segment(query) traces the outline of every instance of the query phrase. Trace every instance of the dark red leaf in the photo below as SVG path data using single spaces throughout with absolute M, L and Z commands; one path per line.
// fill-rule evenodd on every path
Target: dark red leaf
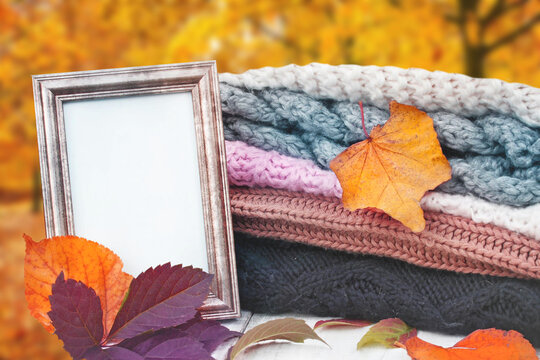
M 124 356 L 117 359 L 140 360 L 166 359 L 171 360 L 176 359 L 180 360 L 185 359 L 211 359 L 210 352 L 204 348 L 204 344 L 181 330 L 174 328 L 167 328 L 154 332 L 149 332 L 127 340 L 106 350 L 96 349 L 88 355 L 87 360 L 107 360 L 109 355 L 113 355 L 112 359 L 116 360 L 118 356 Z M 126 346 L 130 346 L 129 350 Z
M 145 360 L 142 356 L 130 350 L 117 346 L 110 347 L 112 348 L 103 349 L 100 347 L 95 347 L 89 350 L 84 356 L 86 360 Z
M 176 339 L 168 340 L 152 348 L 144 357 L 145 360 L 213 360 L 209 352 L 205 349 L 203 344 L 190 336 L 187 336 Z
M 186 332 L 179 330 L 175 328 L 167 328 L 155 332 L 151 332 L 145 337 L 140 339 L 139 342 L 132 347 L 130 349 L 143 356 L 147 354 L 151 350 L 155 347 L 167 341 L 188 336 Z M 120 346 L 124 345 L 121 342 Z
M 178 329 L 184 331 L 192 337 L 203 343 L 205 349 L 210 353 L 211 353 L 222 343 L 229 339 L 242 336 L 242 333 L 232 331 L 217 321 L 213 320 L 201 320 L 199 316 L 178 327 Z
M 225 341 L 234 337 L 238 337 L 242 335 L 241 333 L 232 331 L 222 325 L 218 321 L 210 320 L 203 320 L 198 313 L 197 316 L 184 324 L 174 328 L 167 328 L 152 332 L 145 333 L 133 338 L 122 341 L 118 346 L 126 348 L 136 352 L 141 355 L 145 355 L 154 347 L 166 341 L 187 336 L 194 338 L 201 342 L 208 353 L 212 353 L 219 345 Z
M 132 338 L 126 339 L 122 341 L 116 345 L 124 348 L 132 350 L 138 345 L 150 338 L 154 336 L 156 332 L 150 331 L 149 331 L 142 334 Z M 166 331 L 170 328 L 165 328 L 167 329 L 158 330 L 161 331 Z
M 84 284 L 71 279 L 65 280 L 63 271 L 61 272 L 52 286 L 52 295 L 49 297 L 51 305 L 51 310 L 48 314 L 56 331 L 56 335 L 63 341 L 64 347 L 71 355 L 75 360 L 82 359 L 86 351 L 91 348 L 99 345 L 103 336 L 103 313 L 101 307 L 100 300 L 95 291 Z
M 198 308 L 202 305 L 210 290 L 212 276 L 199 269 L 178 265 L 172 266 L 168 263 L 147 270 L 132 281 L 127 298 L 116 318 L 107 341 L 109 343 L 116 343 L 124 339 L 134 337 L 144 332 L 183 324 L 195 316 Z

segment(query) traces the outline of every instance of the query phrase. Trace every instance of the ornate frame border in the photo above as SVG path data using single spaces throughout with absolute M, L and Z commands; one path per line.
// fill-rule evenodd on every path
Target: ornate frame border
M 210 319 L 225 319 L 238 317 L 240 313 L 239 298 L 235 259 L 232 222 L 229 200 L 225 147 L 222 123 L 217 70 L 215 61 L 76 72 L 33 76 L 34 95 L 46 229 L 48 237 L 74 234 L 74 225 L 63 109 L 63 101 L 152 94 L 188 92 L 192 95 L 202 197 L 203 211 L 209 272 L 214 274 L 211 293 L 200 311 L 204 317 Z

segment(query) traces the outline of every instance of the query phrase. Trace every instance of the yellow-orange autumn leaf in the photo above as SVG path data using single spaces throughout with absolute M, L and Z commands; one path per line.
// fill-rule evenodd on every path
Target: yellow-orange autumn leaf
M 351 146 L 331 161 L 330 167 L 337 176 L 343 190 L 342 202 L 349 211 L 368 207 L 380 209 L 415 232 L 422 231 L 426 224 L 419 202 L 425 192 L 432 189 L 451 178 L 451 167 L 443 154 L 433 126 L 433 120 L 425 113 L 412 106 L 405 105 L 392 101 L 390 105 L 390 117 L 384 126 L 379 125 L 373 128 L 369 138 Z
M 66 279 L 73 279 L 81 282 L 93 289 L 99 297 L 103 311 L 103 323 L 106 336 L 111 327 L 131 282 L 132 276 L 122 271 L 123 264 L 120 258 L 109 249 L 97 243 L 81 238 L 73 236 L 55 237 L 37 242 L 33 241 L 29 236 L 25 235 L 26 249 L 24 272 L 25 284 L 25 294 L 31 314 L 39 320 L 49 332 L 54 332 L 48 313 L 51 309 L 49 298 L 51 294 L 51 286 L 63 270 Z
M 505 331 L 494 329 L 488 329 L 484 330 L 477 330 L 450 348 L 444 348 L 425 342 L 417 337 L 411 338 L 405 342 L 405 348 L 410 356 L 414 359 L 419 360 L 467 360 L 471 359 L 478 360 L 537 360 L 536 352 L 532 345 L 518 332 L 514 331 Z

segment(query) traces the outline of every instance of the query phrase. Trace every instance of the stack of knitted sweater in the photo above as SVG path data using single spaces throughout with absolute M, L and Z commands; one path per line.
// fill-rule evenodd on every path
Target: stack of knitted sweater
M 236 238 L 238 273 L 242 307 L 251 311 L 273 313 L 290 312 L 371 320 L 395 317 L 421 329 L 466 334 L 476 329 L 493 327 L 520 331 L 536 346 L 540 346 L 540 89 L 491 79 L 474 79 L 461 75 L 410 69 L 312 64 L 252 70 L 240 75 L 221 74 L 220 85 L 232 208 Z M 388 104 L 392 100 L 415 106 L 431 117 L 444 153 L 452 167 L 452 178 L 424 196 L 420 204 L 425 211 L 426 229 L 420 233 L 414 233 L 384 213 L 368 210 L 347 211 L 341 204 L 341 189 L 335 174 L 329 170 L 329 162 L 349 146 L 364 139 L 358 100 L 364 103 L 367 131 L 389 119 Z

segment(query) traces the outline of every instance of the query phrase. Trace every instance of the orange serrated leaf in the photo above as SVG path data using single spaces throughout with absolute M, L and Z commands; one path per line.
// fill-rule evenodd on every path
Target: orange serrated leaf
M 433 120 L 425 113 L 412 106 L 405 105 L 392 101 L 390 105 L 390 117 L 383 127 L 379 125 L 373 128 L 369 138 L 351 146 L 331 161 L 330 167 L 337 176 L 343 190 L 342 200 L 345 207 L 350 210 L 370 207 L 380 209 L 415 232 L 421 232 L 425 227 L 425 220 L 419 202 L 425 192 L 432 189 L 451 178 L 451 167 L 443 154 L 433 126 Z
M 24 235 L 26 243 L 26 250 L 24 271 L 25 277 L 25 294 L 31 314 L 42 323 L 47 330 L 51 333 L 55 330 L 47 313 L 52 309 L 49 300 L 52 285 L 63 270 L 66 278 L 82 282 L 87 286 L 93 289 L 99 297 L 103 311 L 103 325 L 106 337 L 112 325 L 133 277 L 122 271 L 123 264 L 120 258 L 109 249 L 95 242 L 73 236 L 55 237 L 37 242 L 33 241 L 30 236 Z
M 417 360 L 460 360 L 464 359 L 487 360 L 537 360 L 536 352 L 532 345 L 518 332 L 512 330 L 508 331 L 493 329 L 486 329 L 484 330 L 477 330 L 450 348 L 444 348 L 425 342 L 417 337 L 411 338 L 405 342 L 404 346 L 411 357 Z

